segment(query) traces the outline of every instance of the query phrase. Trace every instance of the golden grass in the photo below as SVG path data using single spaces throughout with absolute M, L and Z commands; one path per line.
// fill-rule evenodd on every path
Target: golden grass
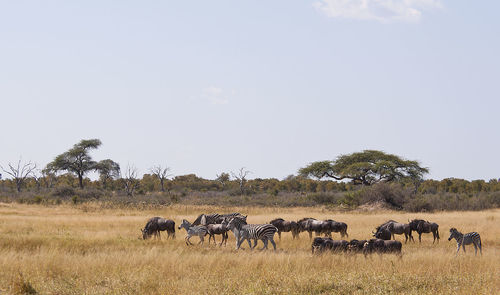
M 175 206 L 155 211 L 99 209 L 98 204 L 49 207 L 12 204 L 0 204 L 0 293 L 79 294 L 299 294 L 430 294 L 493 294 L 500 289 L 500 226 L 500 209 L 480 212 L 449 212 L 433 214 L 416 214 L 396 212 L 354 213 L 333 212 L 320 208 L 297 208 L 287 209 L 265 208 L 230 208 Z M 141 226 L 152 216 L 162 216 L 174 219 L 178 225 L 183 218 L 193 220 L 200 212 L 234 212 L 249 214 L 248 221 L 252 223 L 264 223 L 276 217 L 295 220 L 309 216 L 321 219 L 332 218 L 349 224 L 349 238 L 369 238 L 372 228 L 388 219 L 403 221 L 417 217 L 434 221 L 440 224 L 441 242 L 432 246 L 432 234 L 424 235 L 422 244 L 412 243 L 403 246 L 403 259 L 390 255 L 365 259 L 362 255 L 354 256 L 325 254 L 318 256 L 311 255 L 309 238 L 303 232 L 299 240 L 292 240 L 290 233 L 284 233 L 277 252 L 267 251 L 234 250 L 234 238 L 231 232 L 227 248 L 208 245 L 187 247 L 184 243 L 185 231 L 177 232 L 177 240 L 139 240 Z M 456 242 L 447 242 L 448 230 L 453 226 L 464 232 L 477 231 L 481 234 L 484 246 L 483 257 L 475 257 L 471 245 L 466 254 L 461 252 L 455 259 Z M 195 236 L 191 241 L 198 242 Z

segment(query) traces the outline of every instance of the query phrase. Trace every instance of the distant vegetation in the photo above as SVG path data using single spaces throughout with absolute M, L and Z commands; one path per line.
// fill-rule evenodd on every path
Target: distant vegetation
M 305 206 L 328 206 L 354 210 L 359 207 L 381 206 L 393 209 L 417 212 L 441 210 L 478 210 L 500 207 L 500 183 L 498 179 L 469 181 L 450 177 L 439 181 L 422 179 L 429 169 L 421 167 L 418 162 L 403 159 L 398 156 L 371 150 L 340 156 L 334 161 L 314 162 L 299 170 L 298 175 L 291 175 L 281 180 L 273 178 L 265 179 L 246 179 L 250 172 L 244 167 L 235 172 L 222 172 L 213 180 L 200 178 L 193 174 L 172 176 L 168 166 L 156 165 L 140 178 L 136 168 L 128 166 L 122 171 L 119 164 L 109 159 L 95 162 L 89 154 L 90 150 L 98 148 L 101 144 L 100 139 L 83 140 L 58 156 L 44 168 L 39 170 L 33 162 L 22 163 L 20 159 L 16 165 L 2 166 L 3 174 L 9 178 L 0 179 L 0 202 L 11 202 L 53 204 L 98 201 L 111 206 L 147 206 L 169 205 L 175 203 L 201 205 L 240 206 L 273 206 L 282 207 Z M 84 176 L 93 171 L 99 172 L 99 179 L 94 181 Z

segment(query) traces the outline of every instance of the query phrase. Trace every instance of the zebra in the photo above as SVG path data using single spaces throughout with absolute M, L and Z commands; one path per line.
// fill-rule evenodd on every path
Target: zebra
M 225 217 L 226 218 L 239 218 L 245 221 L 246 223 L 246 220 L 247 216 L 245 216 L 240 213 L 234 212 L 236 213 L 222 214 L 213 213 L 211 214 L 200 214 L 192 224 L 193 225 L 200 225 L 217 224 L 221 224 Z
M 182 227 L 186 230 L 187 234 L 185 241 L 187 245 L 194 245 L 190 242 L 190 238 L 193 236 L 197 236 L 200 238 L 200 242 L 197 244 L 202 244 L 203 246 L 204 238 L 204 237 L 207 233 L 207 229 L 205 225 L 194 226 L 190 223 L 187 220 L 183 219 L 182 224 L 178 227 L 179 231 Z
M 198 216 L 192 224 L 193 225 L 202 225 L 215 224 L 220 223 L 219 220 L 221 219 L 221 215 L 220 215 L 216 213 L 211 213 L 213 214 L 202 214 Z
M 475 255 L 477 255 L 477 250 L 478 246 L 482 256 L 482 244 L 480 236 L 480 234 L 476 232 L 472 232 L 464 234 L 460 232 L 455 228 L 451 228 L 450 231 L 450 236 L 448 239 L 449 242 L 453 237 L 456 240 L 457 244 L 457 250 L 456 254 L 457 256 L 461 246 L 462 246 L 464 254 L 466 252 L 465 249 L 465 245 L 473 244 L 475 249 Z
M 239 249 L 242 243 L 245 239 L 247 240 L 250 248 L 251 249 L 255 248 L 259 239 L 263 241 L 264 246 L 261 250 L 267 249 L 268 241 L 270 241 L 276 251 L 276 245 L 273 239 L 274 235 L 278 230 L 274 225 L 270 224 L 248 224 L 239 218 L 231 218 L 223 220 L 223 225 L 225 225 L 234 233 L 236 240 L 236 249 Z M 254 239 L 254 244 L 252 248 L 250 239 Z

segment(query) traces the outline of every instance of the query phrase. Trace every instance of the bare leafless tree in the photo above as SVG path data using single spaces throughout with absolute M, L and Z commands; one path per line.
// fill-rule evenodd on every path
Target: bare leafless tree
M 137 178 L 137 168 L 134 166 L 127 165 L 127 166 L 124 172 L 122 179 L 126 193 L 130 196 L 133 196 L 134 191 L 139 187 L 139 181 Z
M 150 169 L 151 173 L 157 177 L 160 182 L 161 187 L 161 191 L 163 192 L 165 191 L 164 187 L 164 183 L 168 178 L 169 177 L 173 175 L 168 173 L 171 169 L 171 168 L 167 166 L 163 167 L 160 165 L 157 166 L 154 166 Z
M 0 166 L 1 169 L 6 173 L 11 176 L 16 184 L 17 192 L 20 192 L 25 181 L 27 177 L 31 175 L 32 173 L 36 168 L 36 164 L 30 161 L 24 164 L 22 164 L 22 159 L 20 158 L 17 164 L 17 166 L 13 166 L 10 162 L 9 165 L 8 163 L 9 169 L 4 169 L 4 167 Z
M 31 175 L 36 184 L 37 188 L 37 191 L 40 191 L 41 185 L 41 183 L 44 177 L 41 170 L 40 169 L 36 169 L 32 171 Z
M 238 181 L 240 189 L 240 193 L 243 194 L 244 192 L 244 186 L 246 182 L 247 181 L 246 176 L 252 172 L 245 169 L 247 168 L 243 167 L 239 169 L 238 173 L 231 172 L 232 177 Z

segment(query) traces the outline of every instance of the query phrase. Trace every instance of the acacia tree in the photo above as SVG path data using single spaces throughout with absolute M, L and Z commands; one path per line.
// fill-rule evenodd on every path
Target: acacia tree
M 221 174 L 217 174 L 215 180 L 221 184 L 222 188 L 223 191 L 225 188 L 226 183 L 230 180 L 230 175 L 228 173 L 222 172 Z
M 303 168 L 299 169 L 299 175 L 307 177 L 311 176 L 320 179 L 326 177 L 332 178 L 338 180 L 349 179 L 355 184 L 370 185 L 381 182 L 399 181 L 408 179 L 415 182 L 422 181 L 424 174 L 429 172 L 428 168 L 420 167 L 419 161 L 412 161 L 403 159 L 398 156 L 391 154 L 387 154 L 381 151 L 373 150 L 364 150 L 364 151 L 345 155 L 341 155 L 334 161 L 322 161 L 314 162 Z
M 171 168 L 167 166 L 163 167 L 160 165 L 156 166 L 155 166 L 150 169 L 151 173 L 157 177 L 160 182 L 161 187 L 161 191 L 163 192 L 165 191 L 164 186 L 165 179 L 166 181 L 170 175 L 171 176 L 173 175 L 168 173 L 171 169 Z
M 90 150 L 98 148 L 102 143 L 99 139 L 91 139 L 87 140 L 82 140 L 78 143 L 74 145 L 71 149 L 62 154 L 58 155 L 54 160 L 47 165 L 47 169 L 57 172 L 58 171 L 67 171 L 75 174 L 78 178 L 80 188 L 84 188 L 83 182 L 83 178 L 89 171 L 96 170 L 97 164 L 92 158 L 89 154 Z
M 251 171 L 246 170 L 245 167 L 243 167 L 239 169 L 238 173 L 231 172 L 232 177 L 236 179 L 238 182 L 240 190 L 240 193 L 243 194 L 244 192 L 244 186 L 247 181 L 246 177 Z
M 10 163 L 8 165 L 8 169 L 4 169 L 1 165 L 0 167 L 3 171 L 12 177 L 16 185 L 17 192 L 21 192 L 22 187 L 27 177 L 33 173 L 33 171 L 37 168 L 36 164 L 30 161 L 24 164 L 22 164 L 22 159 L 19 159 L 17 166 Z
M 106 188 L 107 183 L 109 180 L 116 179 L 120 177 L 120 165 L 117 163 L 109 159 L 99 161 L 100 162 L 96 163 L 95 170 L 97 170 L 99 174 L 99 177 L 102 183 L 104 189 L 105 188 Z

